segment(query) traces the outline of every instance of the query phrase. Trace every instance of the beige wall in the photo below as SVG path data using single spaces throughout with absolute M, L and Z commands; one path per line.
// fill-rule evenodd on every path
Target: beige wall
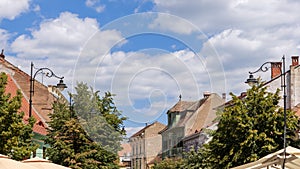
M 287 107 L 288 109 L 292 108 L 298 104 L 300 103 L 300 67 L 295 66 L 291 66 L 290 68 L 290 72 L 287 74 L 286 75 L 286 79 L 287 103 Z M 283 107 L 283 91 L 281 87 L 281 84 L 284 82 L 281 82 L 281 78 L 280 77 L 278 78 L 273 80 L 269 83 L 266 85 L 269 87 L 267 91 L 274 92 L 278 89 L 280 89 L 280 93 L 279 94 L 281 97 L 281 99 L 279 103 L 280 106 Z
M 139 136 L 133 137 L 130 138 L 130 144 L 132 147 L 132 168 L 141 169 L 146 169 L 147 167 L 147 163 L 155 159 L 158 154 L 162 151 L 162 148 L 161 135 L 157 133 L 159 132 L 166 127 L 165 126 L 165 125 L 155 122 L 156 123 L 152 124 L 146 128 L 144 130 Z

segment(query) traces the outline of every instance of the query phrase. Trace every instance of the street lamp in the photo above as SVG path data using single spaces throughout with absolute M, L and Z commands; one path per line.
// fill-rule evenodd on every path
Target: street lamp
M 283 147 L 284 151 L 283 158 L 283 163 L 282 167 L 283 169 L 285 168 L 286 154 L 286 130 L 287 126 L 286 121 L 286 97 L 287 99 L 286 90 L 286 81 L 285 64 L 285 58 L 284 54 L 282 58 L 283 64 L 283 65 L 281 69 L 280 70 L 281 82 L 281 86 L 283 90 L 284 108 L 284 128 Z M 264 65 L 270 64 L 273 62 L 265 62 L 260 68 L 253 72 L 249 72 L 249 77 L 246 81 L 245 83 L 250 84 L 248 85 L 252 86 L 257 83 L 258 83 L 257 79 L 254 78 L 253 75 L 254 74 L 260 71 L 265 72 L 269 69 L 269 68 Z
M 29 117 L 31 117 L 32 113 L 32 97 L 34 94 L 34 83 L 36 75 L 40 72 L 44 70 L 47 71 L 46 76 L 50 78 L 53 77 L 60 79 L 59 82 L 56 86 L 58 89 L 62 91 L 63 89 L 67 88 L 66 84 L 63 83 L 63 78 L 65 77 L 60 77 L 55 74 L 54 73 L 51 69 L 47 68 L 39 68 L 33 75 L 33 71 L 34 65 L 31 61 L 31 67 L 30 84 L 30 89 L 29 106 Z

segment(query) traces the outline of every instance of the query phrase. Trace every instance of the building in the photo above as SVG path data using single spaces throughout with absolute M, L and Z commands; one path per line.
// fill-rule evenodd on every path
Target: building
M 284 74 L 285 74 L 286 96 L 286 108 L 295 111 L 298 116 L 300 117 L 300 73 L 299 56 L 292 56 L 291 59 L 292 63 L 290 65 L 290 70 L 287 70 Z M 268 91 L 270 92 L 274 92 L 278 89 L 280 89 L 280 91 L 279 95 L 283 96 L 283 85 L 284 85 L 283 73 L 281 73 L 282 69 L 282 62 L 267 62 L 271 64 L 271 79 L 263 84 L 267 86 L 268 86 Z M 279 106 L 283 107 L 284 105 L 284 99 L 282 96 L 279 102 Z M 247 93 L 243 93 L 240 97 L 241 98 L 245 97 Z M 227 106 L 231 102 L 229 101 L 223 106 Z
M 215 122 L 213 123 L 207 127 L 202 129 L 203 130 L 197 131 L 196 129 L 195 133 L 189 134 L 191 135 L 186 136 L 182 139 L 183 145 L 183 150 L 184 152 L 188 152 L 192 150 L 193 149 L 196 151 L 203 146 L 203 144 L 207 143 L 208 142 L 212 139 L 210 132 L 213 131 L 217 130 L 217 122 Z
M 212 122 L 216 117 L 216 109 L 214 109 L 224 103 L 224 99 L 218 95 L 214 93 L 210 94 L 211 93 L 204 93 L 204 98 L 200 100 L 194 101 L 182 101 L 181 99 L 167 112 L 168 120 L 168 124 L 166 128 L 160 132 L 162 136 L 162 147 L 163 151 L 162 154 L 162 158 L 181 157 L 183 149 L 183 140 L 186 136 L 190 136 L 195 133 L 197 133 L 207 126 L 212 123 Z M 199 144 L 199 140 L 197 134 L 196 135 L 193 140 L 197 141 L 192 144 Z
M 131 136 L 129 141 L 132 148 L 131 164 L 131 168 L 134 169 L 146 169 L 150 168 L 153 163 L 153 160 L 157 159 L 162 150 L 162 147 L 161 136 L 158 132 L 167 127 L 163 124 L 158 122 L 155 122 L 151 124 L 146 126 Z
M 52 103 L 60 97 L 63 97 L 59 91 L 51 86 L 48 87 L 37 81 L 35 81 L 34 88 L 35 93 L 32 99 L 32 115 L 36 120 L 36 121 L 33 127 L 33 131 L 34 135 L 33 142 L 39 144 L 39 148 L 34 153 L 33 151 L 33 156 L 37 156 L 43 159 L 44 155 L 44 152 L 47 146 L 44 144 L 44 140 L 47 133 L 47 126 L 48 128 L 47 122 L 50 120 L 48 114 L 52 112 Z M 8 82 L 6 88 L 6 92 L 11 93 L 13 97 L 18 89 L 22 92 L 22 104 L 20 110 L 24 112 L 24 117 L 23 119 L 24 123 L 27 123 L 29 118 L 29 103 L 30 81 L 30 76 L 23 71 L 6 60 L 2 50 L 2 52 L 0 55 L 0 72 L 6 73 L 8 77 Z
M 291 58 L 292 62 L 290 66 L 290 70 L 286 71 L 286 80 L 285 78 L 286 84 L 287 98 L 286 103 L 287 109 L 293 109 L 300 106 L 300 73 L 299 56 L 292 56 Z M 271 80 L 265 83 L 269 87 L 269 91 L 274 92 L 279 88 L 280 89 L 281 89 L 282 83 L 281 73 L 282 67 L 282 62 L 271 62 Z M 279 105 L 283 107 L 283 98 L 282 98 L 279 104 Z M 283 91 L 282 89 L 280 95 L 283 95 Z
M 122 143 L 121 146 L 122 150 L 118 152 L 119 160 L 119 165 L 120 169 L 130 169 L 131 167 L 131 154 L 132 150 L 130 144 L 128 143 Z

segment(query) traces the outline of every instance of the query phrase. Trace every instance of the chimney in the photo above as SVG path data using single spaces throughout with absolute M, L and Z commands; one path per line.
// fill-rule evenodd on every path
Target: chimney
M 204 92 L 203 95 L 204 98 L 206 98 L 210 96 L 212 94 L 209 92 Z
M 0 55 L 0 58 L 5 59 L 4 50 L 3 48 L 2 51 Z
M 292 58 L 292 65 L 290 66 L 297 66 L 299 63 L 298 59 L 299 61 L 299 56 L 294 56 L 290 57 Z
M 282 62 L 272 62 L 271 65 L 271 79 L 272 79 L 282 74 L 281 73 Z
M 226 100 L 226 93 L 222 93 L 222 98 L 225 102 Z

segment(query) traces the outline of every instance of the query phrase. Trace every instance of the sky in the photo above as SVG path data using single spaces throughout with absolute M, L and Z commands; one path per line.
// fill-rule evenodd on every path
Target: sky
M 142 127 L 155 121 L 159 121 L 166 124 L 166 111 L 172 107 L 179 99 L 180 94 L 183 100 L 197 100 L 203 98 L 203 92 L 227 94 L 227 100 L 230 99 L 229 92 L 238 95 L 249 87 L 244 83 L 250 71 L 254 71 L 267 61 L 280 61 L 283 55 L 287 56 L 287 68 L 291 63 L 290 58 L 294 55 L 299 55 L 300 39 L 300 1 L 294 0 L 218 0 L 214 1 L 204 0 L 125 0 L 15 0 L 0 0 L 0 48 L 5 50 L 6 59 L 26 72 L 30 72 L 30 63 L 33 62 L 36 68 L 47 67 L 54 71 L 57 76 L 64 76 L 64 81 L 68 86 L 67 92 L 75 92 L 74 88 L 78 82 L 84 82 L 102 94 L 107 90 L 117 95 L 114 98 L 116 105 L 128 119 L 125 126 L 129 136 Z M 41 74 L 37 79 L 47 85 L 56 83 L 57 79 L 49 78 L 43 78 Z M 270 80 L 270 72 L 257 74 L 265 80 Z

